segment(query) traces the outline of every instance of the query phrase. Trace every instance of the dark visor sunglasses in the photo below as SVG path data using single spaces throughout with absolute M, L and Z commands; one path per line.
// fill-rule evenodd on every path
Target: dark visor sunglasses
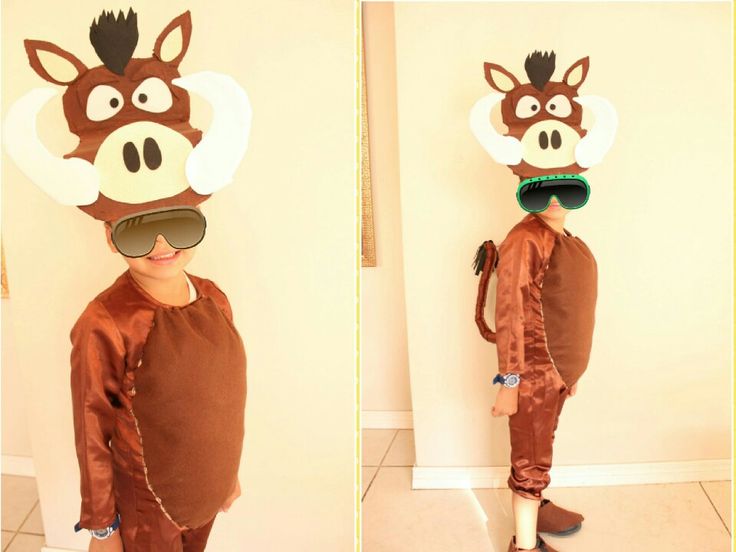
M 180 249 L 186 249 L 196 246 L 204 238 L 206 227 L 206 220 L 198 209 L 187 206 L 181 206 L 140 212 L 123 218 L 113 224 L 111 234 L 112 240 L 119 252 L 125 256 L 134 258 L 146 256 L 154 249 L 158 235 L 162 235 L 173 248 Z
M 541 212 L 547 209 L 553 196 L 557 198 L 560 204 L 567 209 L 578 209 L 586 204 L 590 195 L 590 188 L 586 179 L 580 175 L 572 174 L 550 175 L 525 179 L 519 185 L 517 192 L 517 199 L 520 205 L 525 211 L 533 213 Z

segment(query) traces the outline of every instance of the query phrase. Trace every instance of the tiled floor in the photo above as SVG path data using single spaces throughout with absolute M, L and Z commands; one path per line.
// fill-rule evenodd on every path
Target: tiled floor
M 43 527 L 40 512 L 35 478 L 2 475 L 2 551 L 13 552 L 38 552 L 45 543 Z
M 414 444 L 412 430 L 363 430 L 363 552 L 505 552 L 511 533 L 510 491 L 505 489 L 411 491 L 411 468 L 414 463 Z M 731 511 L 730 506 L 730 481 L 683 484 L 550 489 L 545 495 L 566 507 L 583 512 L 586 516 L 583 530 L 571 537 L 547 539 L 562 552 L 580 552 L 594 550 L 598 552 L 657 552 L 671 550 L 682 552 L 726 552 L 730 550 Z M 44 538 L 35 479 L 2 475 L 2 552 L 38 552 L 44 544 Z
M 512 532 L 511 494 L 508 489 L 447 490 L 411 490 L 411 467 L 414 463 L 413 431 L 408 430 L 363 430 L 363 552 L 506 552 Z M 726 552 L 730 550 L 731 510 L 730 481 L 680 484 L 550 489 L 545 495 L 561 505 L 585 513 L 586 519 L 580 533 L 564 538 L 545 539 L 560 552 L 646 552 L 664 552 L 670 550 L 681 552 Z

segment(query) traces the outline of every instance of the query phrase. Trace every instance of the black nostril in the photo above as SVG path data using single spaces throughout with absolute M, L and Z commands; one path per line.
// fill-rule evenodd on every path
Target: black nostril
M 561 136 L 557 130 L 554 130 L 551 135 L 551 144 L 554 149 L 559 149 L 561 145 Z
M 157 143 L 154 139 L 149 137 L 144 140 L 143 155 L 145 163 L 150 170 L 156 170 L 162 164 L 162 155 L 159 147 Z
M 545 131 L 542 131 L 539 135 L 539 144 L 542 149 L 547 149 L 548 145 L 548 137 Z
M 140 158 L 137 150 L 135 146 L 132 142 L 126 142 L 123 147 L 123 157 L 124 163 L 126 167 L 130 172 L 135 173 L 140 169 Z

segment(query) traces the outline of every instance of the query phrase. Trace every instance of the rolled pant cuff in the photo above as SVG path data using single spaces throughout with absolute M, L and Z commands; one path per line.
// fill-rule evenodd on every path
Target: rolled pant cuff
M 509 478 L 508 485 L 512 492 L 526 499 L 540 501 L 542 500 L 542 491 L 530 491 L 520 488 L 513 484 L 512 480 Z

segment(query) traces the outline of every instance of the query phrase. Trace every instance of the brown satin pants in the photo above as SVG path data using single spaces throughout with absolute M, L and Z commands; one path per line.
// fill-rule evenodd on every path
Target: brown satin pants
M 166 516 L 147 487 L 143 473 L 122 473 L 116 472 L 114 482 L 115 487 L 116 505 L 121 519 L 120 532 L 125 552 L 204 552 L 215 517 L 203 526 L 195 529 L 179 530 Z
M 556 370 L 548 363 L 534 369 L 531 377 L 521 382 L 520 386 L 517 413 L 509 417 L 511 452 L 511 474 L 508 480 L 508 484 L 512 491 L 528 499 L 541 500 L 543 490 L 549 485 L 550 479 L 549 473 L 552 463 L 553 442 L 561 411 L 569 392 L 568 387 Z

